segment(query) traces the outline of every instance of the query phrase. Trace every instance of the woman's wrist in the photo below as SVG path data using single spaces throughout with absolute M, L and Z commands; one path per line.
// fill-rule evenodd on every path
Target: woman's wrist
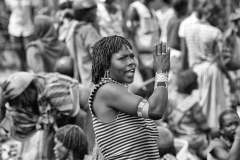
M 168 71 L 159 70 L 155 73 L 158 74 L 164 74 L 168 75 Z
M 157 72 L 155 76 L 155 82 L 154 89 L 158 88 L 159 87 L 163 87 L 167 89 L 168 89 L 168 73 L 162 73 L 164 72 L 159 73 Z

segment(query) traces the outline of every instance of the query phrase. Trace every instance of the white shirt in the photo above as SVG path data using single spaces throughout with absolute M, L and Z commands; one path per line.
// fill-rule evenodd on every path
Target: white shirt
M 170 19 L 171 18 L 174 16 L 174 10 L 172 8 L 168 8 L 166 11 L 162 12 L 160 9 L 156 11 L 156 15 L 159 21 L 159 25 L 161 29 L 161 35 L 160 40 L 166 42 L 167 42 L 167 26 Z
M 196 12 L 192 12 L 192 14 L 181 22 L 180 24 L 178 33 L 179 37 L 184 38 L 186 37 L 186 33 L 185 29 L 186 31 L 186 26 L 187 26 L 194 23 L 198 22 L 200 20 L 197 18 L 197 14 Z
M 5 0 L 6 5 L 10 8 L 11 12 L 12 12 L 10 17 L 9 24 L 8 28 L 9 34 L 14 36 L 19 37 L 22 35 L 24 37 L 30 36 L 33 32 L 34 30 L 34 26 L 32 20 L 32 10 L 33 4 L 31 0 Z

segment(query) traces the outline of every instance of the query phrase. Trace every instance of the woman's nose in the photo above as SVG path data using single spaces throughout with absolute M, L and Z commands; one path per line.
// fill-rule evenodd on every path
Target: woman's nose
M 128 65 L 136 65 L 136 61 L 135 58 L 129 58 L 128 63 Z

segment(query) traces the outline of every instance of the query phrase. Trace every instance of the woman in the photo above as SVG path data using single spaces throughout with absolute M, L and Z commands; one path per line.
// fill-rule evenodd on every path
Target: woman
M 9 76 L 4 82 L 1 89 L 1 95 L 2 95 L 0 103 L 2 104 L 1 113 L 0 138 L 10 132 L 10 137 L 23 143 L 22 144 L 21 155 L 22 159 L 54 159 L 54 155 L 53 151 L 54 145 L 54 135 L 58 127 L 64 126 L 68 124 L 74 124 L 80 126 L 87 134 L 87 139 L 91 133 L 88 129 L 90 128 L 85 126 L 85 121 L 90 121 L 86 116 L 90 114 L 90 118 L 91 120 L 91 114 L 88 107 L 88 103 L 89 91 L 75 80 L 67 76 L 56 73 L 42 73 L 33 75 L 27 72 L 16 72 Z
M 35 19 L 35 26 L 34 35 L 35 41 L 30 42 L 27 46 L 27 62 L 29 66 L 35 73 L 44 72 L 52 72 L 54 69 L 56 61 L 61 57 L 67 55 L 69 55 L 69 52 L 64 43 L 60 42 L 58 39 L 56 31 L 54 28 L 52 20 L 49 17 L 41 15 L 42 16 L 37 16 Z
M 201 6 L 198 14 L 200 17 L 200 21 L 197 23 L 189 25 L 186 29 L 189 32 L 186 32 L 186 40 L 188 51 L 189 66 L 196 72 L 198 76 L 198 80 L 200 96 L 200 106 L 202 106 L 203 112 L 207 117 L 210 127 L 214 127 L 218 125 L 218 117 L 221 112 L 229 105 L 227 102 L 227 90 L 225 82 L 226 79 L 224 74 L 228 75 L 224 67 L 224 63 L 222 59 L 221 50 L 222 33 L 220 29 L 222 18 L 218 18 L 223 16 L 221 7 L 215 4 L 206 1 Z
M 55 135 L 54 141 L 55 143 L 54 151 L 56 159 L 61 160 L 83 160 L 85 156 L 87 153 L 88 144 L 87 141 L 85 134 L 81 128 L 75 125 L 67 125 L 60 128 L 59 128 Z
M 127 85 L 134 81 L 134 74 L 136 67 L 136 60 L 130 44 L 125 38 L 118 36 L 110 36 L 102 39 L 93 46 L 92 81 L 96 85 L 89 99 L 89 103 L 92 113 L 93 124 L 97 142 L 106 160 L 107 159 L 133 159 L 160 159 L 156 142 L 158 138 L 158 131 L 154 122 L 152 121 L 162 118 L 166 107 L 168 95 L 167 87 L 168 77 L 168 73 L 170 66 L 170 49 L 167 49 L 166 44 L 161 42 L 155 45 L 154 61 L 153 63 L 156 74 L 155 86 L 155 90 L 148 100 L 146 100 L 139 96 L 135 95 L 128 91 Z

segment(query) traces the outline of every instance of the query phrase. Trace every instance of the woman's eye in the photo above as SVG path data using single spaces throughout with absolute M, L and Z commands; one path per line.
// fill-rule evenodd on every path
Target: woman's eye
M 125 60 L 127 58 L 123 57 L 121 58 L 119 59 L 121 60 Z

